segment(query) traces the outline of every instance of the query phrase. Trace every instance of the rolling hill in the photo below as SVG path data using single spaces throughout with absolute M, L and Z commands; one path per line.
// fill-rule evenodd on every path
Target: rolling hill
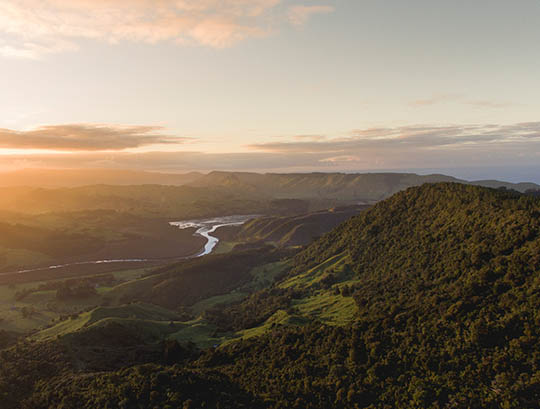
M 205 367 L 222 369 L 247 389 L 274 397 L 277 407 L 290 404 L 287 396 L 295 396 L 301 407 L 505 407 L 534 408 L 540 397 L 539 337 L 540 305 L 540 201 L 517 194 L 458 184 L 436 184 L 408 189 L 360 214 L 315 242 L 296 257 L 289 274 L 269 290 L 255 294 L 241 304 L 215 311 L 214 320 L 226 329 L 251 328 L 259 337 L 245 339 L 242 344 L 231 344 L 205 357 Z M 311 324 L 301 327 L 287 324 L 293 317 L 310 317 Z M 269 325 L 279 315 L 281 325 Z
M 185 407 L 188 400 L 202 399 L 198 394 L 189 397 L 184 386 L 170 386 L 183 379 L 193 379 L 193 385 L 210 378 L 213 386 L 205 392 L 206 405 L 217 408 L 216 397 L 231 389 L 236 395 L 224 397 L 223 407 L 234 407 L 234 396 L 238 396 L 237 407 L 281 408 L 285 407 L 308 408 L 535 408 L 540 400 L 540 200 L 517 193 L 454 183 L 438 183 L 414 187 L 398 193 L 351 218 L 292 257 L 271 280 L 259 283 L 251 295 L 206 309 L 201 321 L 174 323 L 176 333 L 163 332 L 169 340 L 163 344 L 129 345 L 147 353 L 117 361 L 125 367 L 106 366 L 107 356 L 120 357 L 122 337 L 142 331 L 157 316 L 174 319 L 166 310 L 142 305 L 95 310 L 72 321 L 74 332 L 66 322 L 49 329 L 60 338 L 16 345 L 0 354 L 0 394 L 11 407 L 39 408 L 62 403 L 67 408 L 77 408 L 77 400 L 89 400 L 97 407 L 152 404 Z M 257 269 L 253 250 L 250 257 L 233 253 L 209 258 L 204 268 L 193 264 L 176 265 L 148 276 L 157 300 L 177 294 L 182 301 L 192 293 L 180 294 L 197 270 L 207 268 L 200 281 L 225 280 L 218 272 L 230 275 L 231 288 L 273 274 L 268 266 Z M 222 345 L 189 352 L 187 332 Z M 74 335 L 92 329 L 93 351 Z M 74 359 L 73 351 L 91 352 L 92 361 Z M 109 332 L 116 343 L 97 342 Z M 103 333 L 97 330 L 113 318 L 114 324 Z M 228 267 L 221 266 L 232 258 L 237 260 Z M 175 390 L 180 394 L 176 400 L 172 398 Z M 180 351 L 174 360 L 172 350 Z M 132 319 L 126 312 L 133 308 Z
M 182 174 L 172 174 L 131 170 L 101 169 L 22 169 L 20 170 L 0 173 L 0 187 L 13 187 L 18 186 L 50 188 L 69 187 L 77 187 L 89 185 L 103 184 L 112 185 L 127 185 L 156 184 L 180 186 L 194 181 L 203 175 L 197 172 L 193 172 Z
M 35 175 L 35 181 L 44 181 L 38 188 L 34 182 L 26 186 L 22 184 L 26 179 L 21 179 L 21 185 L 13 185 L 6 176 L 4 183 L 0 180 L 0 189 L 0 211 L 7 212 L 37 214 L 52 212 L 112 209 L 150 217 L 197 218 L 238 214 L 278 214 L 287 216 L 345 205 L 371 204 L 384 199 L 399 191 L 425 183 L 454 182 L 512 189 L 523 192 L 528 189 L 540 189 L 540 186 L 530 183 L 515 184 L 496 181 L 469 182 L 443 175 L 421 175 L 402 173 L 373 173 L 353 174 L 331 173 L 281 174 L 267 174 L 232 172 L 212 172 L 206 175 L 197 174 L 175 175 L 152 173 L 137 174 L 112 172 L 109 179 L 107 173 L 96 170 L 87 172 L 81 180 L 88 185 L 83 186 L 77 183 L 65 183 L 70 187 L 54 184 L 55 180 L 76 179 L 69 171 L 44 171 L 44 176 Z
M 305 214 L 290 216 L 274 216 L 255 218 L 240 226 L 228 226 L 217 229 L 214 235 L 224 241 L 241 243 L 250 245 L 264 243 L 270 243 L 282 247 L 307 245 L 320 236 L 336 227 L 346 220 L 369 208 L 367 205 L 358 205 L 333 208 Z
M 269 193 L 276 198 L 291 198 L 304 199 L 323 203 L 363 203 L 370 204 L 387 198 L 395 193 L 410 187 L 418 186 L 427 183 L 453 182 L 497 188 L 502 187 L 523 192 L 528 189 L 538 189 L 540 186 L 533 183 L 524 183 L 516 184 L 498 181 L 475 181 L 471 182 L 440 174 L 422 175 L 411 173 L 331 173 L 265 174 L 238 172 L 216 172 L 202 176 L 189 184 L 193 186 L 208 187 L 225 186 L 232 190 L 240 190 L 264 195 Z
M 186 186 L 142 185 L 119 186 L 111 185 L 91 185 L 82 187 L 49 189 L 28 187 L 14 187 L 0 188 L 0 210 L 17 213 L 38 214 L 53 212 L 68 212 L 88 210 L 115 210 L 149 217 L 164 218 L 193 218 L 232 214 L 248 214 L 264 206 L 259 199 L 236 192 L 230 192 L 225 189 L 217 187 L 213 189 Z
M 106 296 L 117 303 L 133 302 L 141 300 L 168 308 L 177 309 L 184 307 L 191 307 L 197 303 L 211 298 L 236 292 L 241 296 L 245 294 L 241 291 L 236 291 L 250 285 L 255 278 L 252 270 L 257 267 L 277 262 L 291 253 L 286 250 L 277 250 L 270 247 L 261 247 L 254 249 L 225 254 L 213 255 L 179 262 L 172 265 L 156 269 L 150 274 L 140 279 L 128 282 L 112 289 Z

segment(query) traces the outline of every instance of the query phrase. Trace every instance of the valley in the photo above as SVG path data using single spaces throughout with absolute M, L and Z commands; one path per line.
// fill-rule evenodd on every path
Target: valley
M 0 345 L 7 346 L 0 355 L 0 396 L 8 407 L 47 407 L 48 402 L 68 402 L 66 408 L 87 401 L 83 407 L 128 405 L 172 407 L 186 401 L 203 402 L 214 399 L 223 407 L 273 408 L 290 407 L 292 395 L 300 408 L 335 407 L 444 407 L 457 402 L 479 402 L 480 407 L 531 407 L 538 397 L 538 345 L 540 210 L 538 199 L 518 192 L 453 183 L 438 183 L 409 188 L 373 205 L 349 205 L 302 213 L 198 218 L 164 223 L 171 234 L 182 234 L 192 253 L 182 259 L 149 264 L 125 260 L 121 263 L 79 264 L 18 274 L 0 276 Z M 98 222 L 84 213 L 69 214 L 110 229 L 117 218 L 154 220 L 106 211 Z M 34 228 L 44 229 L 45 222 L 75 226 L 62 214 L 40 219 L 28 214 L 21 219 Z M 111 377 L 124 386 L 112 394 L 97 387 Z M 181 387 L 188 378 L 203 389 Z M 154 386 L 146 386 L 146 379 L 154 379 Z M 235 390 L 232 397 L 220 389 Z M 510 382 L 521 375 L 521 384 Z M 163 245 L 161 236 L 151 239 Z
M 540 0 L 505 1 L 111 0 L 0 0 L 0 409 L 540 409 L 540 62 Z
M 227 216 L 201 220 L 196 220 L 180 222 L 169 222 L 169 225 L 191 232 L 195 229 L 192 236 L 196 237 L 200 236 L 206 240 L 203 249 L 187 256 L 171 256 L 164 258 L 151 258 L 147 259 L 141 258 L 137 258 L 135 253 L 132 258 L 120 259 L 110 259 L 83 261 L 79 261 L 70 263 L 53 265 L 15 271 L 0 273 L 0 276 L 12 276 L 14 275 L 49 271 L 54 270 L 69 270 L 74 268 L 87 267 L 106 265 L 132 264 L 141 263 L 147 264 L 166 263 L 176 259 L 185 259 L 210 254 L 219 241 L 219 239 L 211 235 L 215 231 L 219 228 L 229 226 L 239 226 L 255 216 Z M 182 254 L 185 250 L 180 247 L 178 252 Z M 155 222 L 164 224 L 163 219 Z M 161 245 L 166 244 L 161 241 Z M 159 240 L 163 240 L 162 236 Z

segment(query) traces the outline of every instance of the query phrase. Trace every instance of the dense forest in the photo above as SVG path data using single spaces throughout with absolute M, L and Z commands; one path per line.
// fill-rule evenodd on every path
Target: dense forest
M 358 310 L 356 322 L 349 327 L 337 328 L 315 325 L 302 328 L 279 328 L 260 339 L 253 339 L 209 353 L 201 362 L 206 366 L 221 368 L 234 378 L 244 380 L 247 390 L 262 390 L 276 399 L 276 408 L 294 396 L 300 407 L 441 407 L 499 407 L 534 408 L 540 401 L 540 351 L 539 347 L 540 299 L 540 204 L 537 200 L 517 194 L 454 184 L 439 184 L 410 189 L 393 197 L 351 220 L 310 246 L 296 257 L 291 275 L 299 274 L 343 251 L 350 253 L 353 280 L 345 295 L 354 297 Z M 266 291 L 266 297 L 257 299 L 258 311 L 265 305 L 279 304 L 281 308 L 291 307 L 294 297 L 305 297 L 314 289 L 308 288 L 302 292 L 287 294 L 290 303 L 283 305 L 283 295 Z M 241 306 L 231 307 L 230 320 L 235 323 Z M 227 315 L 226 311 L 219 316 L 222 324 Z
M 407 189 L 355 216 L 291 257 L 286 271 L 275 276 L 274 283 L 237 301 L 207 310 L 204 317 L 215 326 L 215 337 L 237 331 L 258 331 L 255 336 L 233 338 L 211 348 L 200 348 L 188 343 L 149 337 L 140 326 L 123 326 L 115 321 L 99 327 L 87 324 L 76 331 L 47 341 L 25 340 L 0 352 L 0 400 L 3 408 L 154 408 L 393 408 L 538 408 L 540 400 L 540 200 L 532 195 L 452 183 L 438 183 Z M 306 315 L 305 302 L 316 299 L 338 300 L 335 305 L 355 308 L 352 319 L 335 322 Z M 155 272 L 154 276 L 167 277 L 162 287 L 154 288 L 156 299 L 170 300 L 191 271 L 189 264 Z M 247 280 L 245 263 L 253 263 L 253 252 L 236 258 L 239 264 L 225 270 L 241 284 Z M 264 263 L 275 261 L 274 253 L 266 251 Z M 216 265 L 227 258 L 213 258 Z

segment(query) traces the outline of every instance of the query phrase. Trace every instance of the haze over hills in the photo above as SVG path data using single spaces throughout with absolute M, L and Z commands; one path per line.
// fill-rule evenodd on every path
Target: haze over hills
M 23 169 L 18 171 L 4 172 L 0 173 L 0 187 L 24 186 L 46 188 L 73 187 L 102 184 L 109 185 L 129 185 L 150 184 L 173 185 L 177 186 L 186 184 L 196 180 L 203 175 L 197 172 L 170 174 L 166 173 L 131 170 L 99 169 Z
M 540 399 L 540 332 L 540 200 L 520 193 L 452 183 L 438 183 L 409 188 L 355 216 L 293 256 L 267 248 L 213 255 L 154 271 L 103 290 L 100 296 L 110 305 L 64 320 L 34 335 L 33 342 L 9 349 L 0 354 L 0 394 L 9 407 L 43 408 L 62 402 L 65 408 L 118 406 L 151 407 L 180 406 L 188 402 L 232 408 L 241 405 L 252 408 L 334 408 L 432 407 L 533 408 Z M 125 301 L 141 300 L 162 305 L 135 304 L 121 305 Z M 180 381 L 191 376 L 193 386 L 189 387 Z
M 348 212 L 327 212 L 327 209 L 362 204 L 371 204 L 409 187 L 426 183 L 458 180 L 449 176 L 388 173 L 360 174 L 328 173 L 286 174 L 267 174 L 232 172 L 212 172 L 206 175 L 195 173 L 183 175 L 120 171 L 108 175 L 99 171 L 68 172 L 51 170 L 35 180 L 44 183 L 48 180 L 60 183 L 86 181 L 95 176 L 116 184 L 104 184 L 84 186 L 48 188 L 26 186 L 0 187 L 0 271 L 10 271 L 94 259 L 154 259 L 186 256 L 195 252 L 201 238 L 189 242 L 190 232 L 172 231 L 167 222 L 230 215 L 261 215 L 275 217 L 247 227 L 235 241 L 261 240 L 278 244 L 306 244 L 314 237 L 329 230 L 348 216 Z M 529 183 L 514 184 L 495 181 L 467 182 L 523 191 L 540 187 Z M 164 183 L 173 182 L 182 185 L 147 184 L 123 185 L 134 179 Z M 32 176 L 32 171 L 21 175 Z
M 185 219 L 217 215 L 240 214 L 252 213 L 253 209 L 262 207 L 263 203 L 256 196 L 235 192 L 231 192 L 224 188 L 218 187 L 212 189 L 189 186 L 143 185 L 92 185 L 79 187 L 50 189 L 27 187 L 14 187 L 0 188 L 0 210 L 21 213 L 36 214 L 54 212 L 73 212 L 89 210 L 113 210 L 148 216 L 167 218 L 181 218 Z
M 113 172 L 108 176 L 97 171 L 82 171 L 82 178 L 68 170 L 66 177 L 62 171 L 51 171 L 35 181 L 45 185 L 70 183 L 79 184 L 96 178 L 90 186 L 51 188 L 20 186 L 0 188 L 0 210 L 27 213 L 44 213 L 54 211 L 74 211 L 104 209 L 127 211 L 138 214 L 190 218 L 243 213 L 252 213 L 257 209 L 262 212 L 275 211 L 281 206 L 290 211 L 287 202 L 271 202 L 287 199 L 302 200 L 306 202 L 306 210 L 322 210 L 338 205 L 371 204 L 384 199 L 401 190 L 426 183 L 447 182 L 456 182 L 498 188 L 502 187 L 523 192 L 529 189 L 540 189 L 539 185 L 532 183 L 513 183 L 497 181 L 465 181 L 443 175 L 422 175 L 403 173 L 370 173 L 354 174 L 336 173 L 268 174 L 233 172 L 211 172 L 205 175 L 194 173 L 179 175 L 129 171 Z M 109 181 L 104 184 L 97 184 L 98 180 Z
M 276 189 L 276 193 L 287 197 L 304 195 L 313 196 L 313 191 L 319 189 L 321 194 L 326 197 L 331 194 L 341 198 L 356 197 L 358 190 L 371 191 L 373 195 L 380 193 L 386 196 L 404 188 L 426 183 L 445 182 L 471 183 L 483 186 L 497 188 L 502 186 L 523 192 L 528 189 L 538 189 L 540 185 L 525 180 L 521 183 L 514 183 L 495 180 L 487 180 L 469 181 L 441 174 L 420 175 L 415 173 L 386 172 L 354 173 L 327 172 L 299 173 L 264 173 L 224 171 L 177 173 L 167 173 L 155 171 L 126 170 L 118 169 L 24 169 L 15 171 L 0 173 L 0 187 L 24 186 L 45 188 L 78 187 L 92 185 L 138 185 L 153 184 L 179 186 L 188 184 L 193 186 L 204 187 L 222 186 L 249 189 L 264 193 L 264 185 Z M 345 189 L 353 189 L 344 197 Z
M 449 182 L 463 183 L 496 188 L 504 187 L 522 192 L 528 189 L 539 189 L 540 185 L 532 183 L 514 183 L 498 181 L 467 181 L 449 176 L 437 174 L 421 175 L 410 173 L 309 173 L 285 174 L 234 172 L 222 172 L 214 171 L 197 179 L 189 184 L 196 186 L 210 187 L 223 186 L 268 194 L 269 190 L 275 197 L 307 199 L 319 198 L 328 199 L 337 199 L 344 201 L 364 200 L 373 202 L 384 199 L 401 190 L 426 183 Z
M 0 0 L 0 409 L 540 409 L 540 52 L 540 0 L 503 1 L 205 0 Z

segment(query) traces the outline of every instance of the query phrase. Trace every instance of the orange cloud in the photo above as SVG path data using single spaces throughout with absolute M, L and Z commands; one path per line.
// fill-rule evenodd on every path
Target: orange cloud
M 66 0 L 26 0 L 8 1 L 0 0 L 0 55 L 15 57 L 37 58 L 45 54 L 76 49 L 80 39 L 91 39 L 115 43 L 126 41 L 153 43 L 164 41 L 170 41 L 182 44 L 197 44 L 219 48 L 231 46 L 249 37 L 259 37 L 269 33 L 270 22 L 280 20 L 275 18 L 283 9 L 280 5 L 288 0 Z M 295 6 L 290 8 L 288 18 L 292 24 L 304 24 L 311 14 L 332 11 L 328 6 Z
M 0 149 L 38 149 L 62 151 L 117 151 L 126 149 L 159 144 L 177 144 L 185 142 L 191 138 L 180 138 L 161 134 L 162 128 L 153 126 L 123 126 L 79 124 L 44 126 L 30 131 L 18 131 L 7 129 L 0 129 Z
M 395 128 L 373 128 L 353 130 L 340 137 L 309 135 L 292 136 L 284 141 L 251 145 L 251 150 L 243 152 L 219 153 L 196 152 L 185 149 L 180 151 L 169 145 L 163 151 L 146 149 L 135 152 L 124 148 L 149 144 L 178 142 L 176 138 L 159 135 L 160 128 L 144 127 L 131 127 L 127 130 L 113 127 L 97 129 L 84 129 L 71 125 L 41 128 L 31 132 L 4 135 L 0 130 L 0 170 L 27 168 L 97 168 L 140 169 L 158 171 L 222 170 L 273 171 L 302 172 L 306 171 L 337 170 L 353 171 L 373 169 L 462 169 L 504 167 L 521 178 L 538 181 L 540 173 L 540 121 L 508 125 L 491 124 L 435 126 L 427 125 L 404 126 Z M 16 146 L 20 149 L 24 146 L 56 147 L 58 151 L 65 149 L 62 153 L 49 151 L 30 154 L 22 150 L 8 154 L 2 154 L 1 146 Z M 92 150 L 99 146 L 102 150 Z

